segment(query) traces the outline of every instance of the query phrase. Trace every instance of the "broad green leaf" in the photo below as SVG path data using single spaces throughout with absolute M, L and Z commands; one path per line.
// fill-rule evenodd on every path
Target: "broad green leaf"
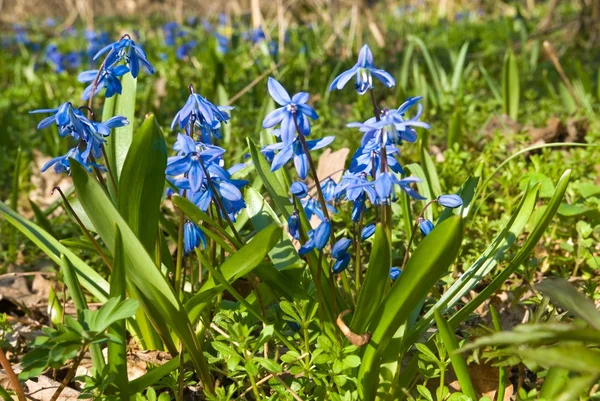
M 72 175 L 77 194 L 99 234 L 114 255 L 114 224 L 118 226 L 122 236 L 123 248 L 127 270 L 127 277 L 143 296 L 142 305 L 158 331 L 170 329 L 177 335 L 189 353 L 197 371 L 208 391 L 212 392 L 213 383 L 208 370 L 208 366 L 185 310 L 166 279 L 155 265 L 153 260 L 146 251 L 127 224 L 114 207 L 98 183 L 88 175 L 82 167 L 76 163 L 72 163 Z M 165 331 L 160 336 L 166 341 L 169 336 Z
M 473 385 L 467 365 L 462 355 L 454 353 L 460 347 L 454 333 L 448 324 L 437 309 L 434 315 L 439 334 L 446 350 L 449 354 L 452 366 L 458 380 L 462 392 L 473 400 L 477 400 L 477 395 Z
M 258 233 L 250 242 L 231 255 L 219 268 L 220 272 L 228 282 L 233 282 L 238 279 L 249 273 L 259 265 L 264 259 L 272 248 L 280 241 L 282 230 L 277 224 L 273 224 Z M 212 299 L 223 289 L 213 277 L 209 277 L 202 286 L 197 294 L 185 303 L 185 308 L 190 319 L 193 323 L 198 319 L 202 310 L 207 304 Z
M 31 208 L 34 213 L 37 224 L 46 231 L 50 235 L 55 238 L 58 238 L 58 236 L 55 232 L 50 222 L 47 217 L 35 203 L 29 199 L 29 203 Z
M 376 228 L 374 239 L 371 252 L 369 256 L 369 262 L 364 281 L 360 290 L 356 306 L 350 326 L 352 331 L 359 334 L 363 333 L 369 325 L 373 316 L 379 307 L 384 296 L 386 287 L 389 285 L 389 274 L 391 266 L 391 252 L 389 240 L 382 225 L 378 224 Z
M 10 223 L 36 244 L 52 261 L 59 265 L 61 264 L 61 255 L 64 255 L 72 264 L 81 285 L 101 302 L 105 302 L 108 298 L 109 286 L 107 282 L 94 270 L 70 250 L 37 225 L 17 214 L 2 202 L 0 202 L 0 213 Z
M 502 74 L 502 87 L 503 109 L 503 113 L 509 116 L 511 119 L 516 121 L 518 119 L 520 90 L 519 71 L 516 57 L 510 48 L 505 56 Z
M 246 202 L 246 206 L 251 223 L 255 230 L 259 231 L 271 224 L 279 222 L 278 217 L 270 206 L 258 191 L 251 187 L 246 189 L 244 198 Z M 278 271 L 299 262 L 300 260 L 295 249 L 286 231 L 282 231 L 282 240 L 269 252 L 269 256 Z
M 109 328 L 108 333 L 116 338 L 120 339 L 120 343 L 109 342 L 107 346 L 108 352 L 107 351 L 109 371 L 112 375 L 122 401 L 126 401 L 129 399 L 128 392 L 127 357 L 126 325 L 124 320 L 113 323 Z M 110 292 L 111 298 L 126 299 L 126 269 L 122 238 L 119 228 L 115 225 L 115 239 L 113 265 L 110 280 L 111 287 Z
M 158 231 L 158 216 L 160 212 L 160 204 L 164 188 L 165 172 L 167 157 L 166 144 L 162 132 L 153 115 L 148 115 L 134 137 L 124 162 L 119 183 L 118 209 L 122 217 L 129 225 L 133 232 L 151 255 L 154 253 Z
M 547 296 L 553 301 L 582 319 L 586 321 L 589 325 L 597 330 L 600 330 L 600 313 L 596 308 L 594 301 L 593 301 L 582 294 L 574 287 L 566 281 L 562 279 L 545 279 L 536 286 L 543 294 Z
M 445 208 L 438 220 L 437 224 L 456 213 L 465 219 L 467 218 L 472 207 L 474 201 L 478 192 L 479 185 L 483 171 L 484 163 L 480 162 L 473 172 L 463 184 L 457 193 L 461 198 L 463 202 L 462 207 L 455 209 Z
M 423 239 L 409 260 L 403 272 L 394 284 L 385 299 L 376 312 L 369 326 L 372 337 L 366 348 L 358 375 L 359 385 L 359 392 L 364 400 L 374 400 L 378 383 L 380 360 L 389 342 L 396 331 L 408 318 L 410 314 L 421 300 L 447 271 L 456 258 L 462 240 L 463 230 L 461 217 L 453 216 L 436 226 L 432 232 Z
M 130 123 L 125 127 L 115 128 L 107 140 L 106 149 L 108 160 L 118 185 L 125 160 L 133 139 L 133 134 L 135 123 L 135 107 L 136 99 L 137 81 L 129 72 L 121 77 L 122 91 L 121 95 L 117 94 L 111 98 L 107 99 L 107 103 L 103 112 L 103 118 L 110 113 L 110 109 L 114 101 L 114 112 L 113 116 L 125 116 Z M 108 183 L 109 190 L 113 185 Z M 113 98 L 115 100 L 108 101 Z

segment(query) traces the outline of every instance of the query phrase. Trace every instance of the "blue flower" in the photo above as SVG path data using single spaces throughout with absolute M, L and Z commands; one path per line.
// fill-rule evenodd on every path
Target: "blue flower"
M 429 234 L 433 229 L 434 225 L 430 220 L 421 218 L 419 221 L 419 225 L 421 233 L 425 236 Z
M 361 173 L 372 176 L 373 172 L 377 172 L 380 171 L 381 161 L 381 146 L 379 142 L 374 139 L 357 149 L 351 161 L 349 171 L 356 174 Z M 401 166 L 395 157 L 399 152 L 398 148 L 392 145 L 386 145 L 386 159 L 388 168 L 396 173 L 403 174 L 404 172 Z
M 385 204 L 389 204 L 390 201 L 395 199 L 395 193 L 394 186 L 397 186 L 413 198 L 418 200 L 422 200 L 426 199 L 417 192 L 409 185 L 413 183 L 422 182 L 418 177 L 407 177 L 400 180 L 394 173 L 386 172 L 379 174 L 379 175 L 374 182 L 375 189 L 378 195 L 378 203 Z
M 139 73 L 140 63 L 151 75 L 155 72 L 154 68 L 147 59 L 146 53 L 144 51 L 140 46 L 135 44 L 133 40 L 126 36 L 121 39 L 117 42 L 112 43 L 106 46 L 96 53 L 93 60 L 97 59 L 102 55 L 108 52 L 108 54 L 104 62 L 105 68 L 111 67 L 115 64 L 121 61 L 125 62 L 129 68 L 133 77 L 136 79 Z
M 81 72 L 78 77 L 78 81 L 84 83 L 91 83 L 84 91 L 82 96 L 82 100 L 88 100 L 92 96 L 96 96 L 102 89 L 106 87 L 105 97 L 109 98 L 117 94 L 122 94 L 122 85 L 120 79 L 121 76 L 129 72 L 129 68 L 124 65 L 119 65 L 114 67 L 110 67 L 103 69 L 98 79 L 95 90 L 93 94 L 91 92 L 94 87 L 94 82 L 98 73 L 98 70 L 92 70 Z
M 395 267 L 391 267 L 389 275 L 389 276 L 393 282 L 394 281 L 399 277 L 402 272 L 403 271 L 399 268 Z
M 308 194 L 308 189 L 307 185 L 303 182 L 299 181 L 296 181 L 290 185 L 290 193 L 291 193 L 295 196 L 300 199 L 305 198 Z
M 460 207 L 463 203 L 461 197 L 455 194 L 450 194 L 448 195 L 441 195 L 437 198 L 437 202 L 441 205 L 450 208 L 455 208 Z
M 191 190 L 197 192 L 200 190 L 204 181 L 204 172 L 201 163 L 207 163 L 216 158 L 220 157 L 225 153 L 224 149 L 211 145 L 195 142 L 189 136 L 178 134 L 177 144 L 178 156 L 168 157 L 166 172 L 167 175 L 176 176 L 184 174 L 188 178 Z
M 368 90 L 373 88 L 372 79 L 372 75 L 389 88 L 393 87 L 395 84 L 395 80 L 390 74 L 383 70 L 375 68 L 373 65 L 373 56 L 369 47 L 365 44 L 361 49 L 359 54 L 357 63 L 349 70 L 342 73 L 337 77 L 333 81 L 330 85 L 329 90 L 331 91 L 335 89 L 341 90 L 354 75 L 356 79 L 355 88 L 360 95 L 364 94 Z
M 289 233 L 294 239 L 299 240 L 300 238 L 300 234 L 299 230 L 300 224 L 300 220 L 297 211 L 295 211 L 289 216 L 288 221 L 288 231 Z
M 311 220 L 313 215 L 317 216 L 321 220 L 325 219 L 323 211 L 320 202 L 313 198 L 309 196 L 301 200 L 301 204 L 305 212 L 307 219 Z M 327 209 L 333 214 L 337 213 L 336 208 L 329 204 L 327 204 Z
M 268 83 L 268 89 L 271 96 L 281 107 L 269 113 L 263 121 L 263 128 L 271 128 L 281 123 L 281 138 L 284 144 L 289 145 L 294 140 L 296 132 L 296 123 L 293 121 L 295 116 L 300 133 L 306 136 L 310 134 L 310 123 L 308 118 L 315 120 L 318 118 L 316 111 L 310 106 L 306 104 L 309 98 L 309 94 L 305 92 L 300 92 L 291 97 L 281 84 L 273 78 L 269 76 Z
M 54 124 L 56 124 L 59 130 L 59 136 L 63 138 L 66 136 L 71 136 L 78 141 L 81 138 L 87 138 L 90 133 L 95 130 L 93 124 L 85 117 L 81 111 L 73 107 L 69 101 L 56 108 L 52 109 L 42 109 L 30 111 L 30 114 L 45 113 L 51 113 L 52 115 L 43 119 L 38 125 L 36 129 L 42 129 Z
M 190 221 L 185 221 L 183 231 L 184 253 L 186 256 L 195 249 L 202 245 L 202 249 L 206 248 L 207 242 L 204 234 L 194 223 Z
M 351 202 L 356 202 L 364 199 L 365 195 L 367 196 L 372 203 L 376 203 L 377 198 L 377 194 L 372 185 L 372 182 L 367 180 L 367 175 L 364 173 L 358 173 L 346 172 L 339 183 L 336 188 L 336 197 L 343 195 Z
M 347 124 L 348 127 L 355 127 L 364 133 L 361 143 L 363 146 L 368 142 L 374 140 L 378 143 L 384 143 L 388 145 L 399 144 L 404 141 L 414 143 L 417 139 L 417 133 L 413 127 L 419 127 L 429 129 L 430 125 L 419 120 L 422 112 L 422 105 L 418 103 L 423 97 L 410 97 L 397 109 L 382 109 L 379 118 L 372 117 L 363 123 L 355 122 Z M 415 104 L 418 104 L 418 109 L 416 115 L 408 120 L 404 114 Z
M 330 202 L 334 200 L 336 196 L 336 189 L 337 185 L 334 180 L 329 177 L 321 181 L 321 187 L 322 191 L 325 201 Z
M 373 223 L 367 225 L 362 229 L 361 234 L 361 241 L 364 241 L 369 238 L 375 233 L 376 229 L 376 225 Z
M 338 274 L 342 272 L 346 269 L 349 264 L 351 257 L 350 259 L 350 254 L 346 253 L 344 253 L 340 258 L 336 260 L 332 267 L 332 270 L 334 274 Z
M 331 256 L 335 259 L 340 259 L 347 251 L 350 246 L 352 241 L 350 239 L 346 238 L 342 238 L 336 242 L 332 248 L 331 252 Z
M 276 150 L 280 151 L 274 156 L 271 167 L 271 171 L 276 171 L 285 165 L 289 160 L 293 158 L 295 167 L 298 174 L 301 179 L 306 179 L 309 169 L 308 158 L 300 141 L 298 138 L 297 138 L 287 144 L 284 142 L 279 142 L 265 147 L 260 151 L 264 154 Z M 335 139 L 332 135 L 321 139 L 305 141 L 309 150 L 316 150 L 324 147 L 330 144 Z
M 201 128 L 203 142 L 211 143 L 211 136 L 217 138 L 221 138 L 220 129 L 222 123 L 226 123 L 230 118 L 226 110 L 232 109 L 232 107 L 224 106 L 216 106 L 200 95 L 196 93 L 191 93 L 182 109 L 178 111 L 172 122 L 171 127 L 173 131 L 177 125 L 181 129 L 189 129 L 195 125 Z
M 55 173 L 60 174 L 64 172 L 70 172 L 70 158 L 76 161 L 84 167 L 88 172 L 92 172 L 92 168 L 96 168 L 104 170 L 104 167 L 92 162 L 87 160 L 87 158 L 82 157 L 82 152 L 78 147 L 74 147 L 68 151 L 65 155 L 54 158 L 49 161 L 41 168 L 41 173 L 45 172 L 49 167 L 54 166 Z
M 177 48 L 175 53 L 178 60 L 182 60 L 186 58 L 193 49 L 197 46 L 197 42 L 195 40 L 191 40 L 191 41 L 186 42 L 179 46 Z
M 300 248 L 298 252 L 300 256 L 303 256 L 315 248 L 320 251 L 325 247 L 328 241 L 329 237 L 331 233 L 331 223 L 327 220 L 325 220 L 320 223 L 320 225 L 314 230 L 309 231 L 308 236 L 309 238 L 305 244 Z

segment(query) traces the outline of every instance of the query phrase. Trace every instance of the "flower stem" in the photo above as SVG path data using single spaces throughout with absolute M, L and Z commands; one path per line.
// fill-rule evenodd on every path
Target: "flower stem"
M 61 196 L 65 207 L 68 211 L 75 219 L 78 225 L 79 225 L 87 239 L 88 239 L 99 255 L 102 260 L 111 271 L 112 269 L 112 265 L 106 257 L 102 251 L 99 245 L 80 219 L 77 214 L 72 207 L 60 187 L 54 187 L 52 193 L 55 190 L 57 190 Z
M 419 222 L 419 221 L 426 210 L 430 205 L 438 201 L 436 200 L 438 199 L 433 199 L 426 204 L 417 217 L 415 221 L 407 247 L 405 253 L 403 261 L 401 268 L 401 270 L 403 270 L 408 260 L 411 245 L 414 239 L 414 237 L 418 228 Z
M 182 287 L 183 265 L 184 243 L 184 230 L 185 218 L 183 210 L 179 209 L 179 224 L 178 229 L 177 252 L 176 267 L 174 283 L 175 293 L 179 296 L 181 292 Z M 184 190 L 183 197 L 187 196 L 186 195 L 186 190 Z
M 19 401 L 26 401 L 26 397 L 23 388 L 20 383 L 18 378 L 14 371 L 3 350 L 0 347 L 0 365 L 5 371 L 9 379 L 14 391 L 16 392 Z

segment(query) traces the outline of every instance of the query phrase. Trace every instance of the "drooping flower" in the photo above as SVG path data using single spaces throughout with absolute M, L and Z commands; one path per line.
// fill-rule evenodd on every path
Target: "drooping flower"
M 315 199 L 310 196 L 301 199 L 301 205 L 305 212 L 307 219 L 310 221 L 313 215 L 317 216 L 320 220 L 324 220 L 325 218 L 322 208 L 321 203 Z M 337 209 L 330 204 L 326 204 L 328 211 L 333 214 L 337 213 Z
M 366 225 L 361 231 L 361 241 L 364 241 L 369 238 L 375 233 L 376 229 L 376 225 L 373 223 Z
M 94 89 L 94 82 L 98 73 L 98 70 L 92 70 L 81 72 L 78 77 L 78 81 L 84 83 L 91 83 L 84 91 L 82 96 L 82 100 L 88 100 L 92 96 L 96 96 L 102 89 L 106 87 L 105 97 L 109 98 L 117 94 L 122 94 L 122 85 L 120 79 L 121 76 L 129 72 L 129 68 L 125 65 L 119 65 L 103 69 L 99 77 L 93 95 L 91 90 Z
M 396 84 L 394 78 L 384 70 L 375 68 L 373 64 L 373 56 L 369 46 L 365 44 L 361 49 L 359 54 L 357 63 L 350 69 L 342 73 L 334 79 L 329 88 L 330 92 L 335 89 L 341 90 L 349 81 L 354 76 L 356 80 L 355 88 L 360 95 L 364 94 L 368 90 L 373 88 L 372 76 L 373 76 L 389 88 L 393 87 Z
M 317 228 L 308 232 L 308 236 L 309 238 L 306 243 L 302 245 L 298 252 L 300 256 L 303 256 L 315 248 L 320 251 L 325 247 L 328 241 L 329 237 L 331 233 L 331 223 L 326 219 L 320 223 L 320 224 Z
M 295 167 L 298 174 L 301 179 L 306 179 L 309 169 L 308 158 L 299 139 L 295 138 L 293 141 L 287 144 L 284 142 L 279 142 L 274 144 L 268 145 L 261 150 L 263 154 L 276 150 L 280 151 L 274 156 L 271 167 L 271 171 L 275 171 L 284 166 L 287 162 L 293 158 Z M 330 144 L 335 139 L 332 135 L 321 139 L 305 141 L 309 150 L 315 150 L 320 149 Z
M 171 126 L 172 131 L 177 125 L 181 130 L 196 126 L 200 127 L 202 135 L 202 142 L 211 143 L 211 137 L 221 138 L 220 128 L 222 123 L 226 123 L 230 118 L 229 114 L 225 111 L 233 108 L 226 106 L 216 106 L 200 95 L 196 93 L 191 93 L 182 109 L 178 111 L 173 120 Z
M 441 195 L 437 198 L 437 202 L 441 205 L 445 207 L 452 208 L 456 208 L 462 206 L 463 202 L 461 197 L 459 195 L 453 194 L 448 194 L 446 195 Z
M 351 244 L 351 240 L 347 238 L 342 238 L 336 242 L 332 248 L 331 253 L 332 257 L 336 259 L 338 259 L 342 257 L 344 253 L 346 253 Z
M 321 181 L 321 188 L 325 201 L 330 202 L 334 200 L 336 196 L 336 190 L 337 184 L 332 178 L 328 177 Z
M 319 118 L 316 112 L 310 105 L 306 104 L 309 98 L 309 94 L 305 92 L 300 92 L 291 97 L 282 85 L 278 81 L 271 77 L 268 78 L 268 91 L 275 102 L 282 106 L 268 114 L 263 121 L 263 128 L 271 128 L 281 123 L 280 135 L 283 143 L 288 145 L 294 141 L 297 125 L 301 134 L 305 136 L 310 135 L 310 123 L 308 118 L 315 120 Z
M 349 264 L 351 258 L 349 253 L 344 253 L 340 258 L 336 260 L 332 267 L 332 271 L 334 274 L 338 274 L 342 272 L 346 269 Z
M 301 199 L 305 198 L 308 194 L 308 189 L 307 185 L 303 182 L 299 181 L 296 181 L 291 184 L 290 189 L 290 193 L 297 197 L 297 198 Z
M 188 220 L 184 223 L 183 234 L 184 250 L 184 254 L 187 255 L 195 249 L 201 246 L 203 250 L 207 246 L 206 238 L 203 232 L 192 222 Z
M 429 234 L 433 229 L 434 228 L 434 224 L 428 219 L 422 219 L 422 217 L 419 221 L 419 225 L 421 233 L 425 236 Z
M 297 211 L 294 211 L 290 216 L 288 219 L 288 231 L 289 233 L 294 239 L 299 240 L 300 238 L 300 231 L 299 233 L 300 221 L 299 216 Z
M 103 63 L 106 69 L 117 63 L 123 61 L 129 68 L 133 77 L 137 78 L 141 64 L 150 74 L 154 74 L 155 70 L 148 60 L 146 54 L 141 46 L 135 44 L 133 40 L 126 36 L 117 41 L 106 46 L 96 53 L 93 59 L 96 60 L 103 54 L 108 53 Z
M 70 158 L 76 161 L 84 167 L 88 172 L 92 172 L 92 168 L 96 168 L 104 170 L 104 167 L 88 160 L 87 158 L 82 157 L 82 151 L 77 147 L 73 147 L 75 148 L 70 149 L 66 154 L 52 159 L 45 164 L 41 169 L 42 174 L 53 165 L 55 173 L 60 174 L 64 172 L 70 172 Z

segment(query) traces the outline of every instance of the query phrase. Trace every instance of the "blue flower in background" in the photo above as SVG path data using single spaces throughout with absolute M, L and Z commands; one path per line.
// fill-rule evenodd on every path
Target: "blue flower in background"
M 341 90 L 353 76 L 356 80 L 355 88 L 360 95 L 364 94 L 368 90 L 373 88 L 372 77 L 373 76 L 389 88 L 393 87 L 395 84 L 395 80 L 390 74 L 383 70 L 375 68 L 373 65 L 373 56 L 369 47 L 365 44 L 361 49 L 359 54 L 357 63 L 349 70 L 342 73 L 337 77 L 333 81 L 330 85 L 329 90 L 331 91 L 335 89 Z
M 108 53 L 104 62 L 104 69 L 110 67 L 117 63 L 122 61 L 126 63 L 134 79 L 138 76 L 140 68 L 140 63 L 150 74 L 154 74 L 155 70 L 148 60 L 146 54 L 143 49 L 128 37 L 124 37 L 117 42 L 112 43 L 106 46 L 96 53 L 93 59 L 96 60 L 102 55 L 108 52 Z
M 188 57 L 190 52 L 197 46 L 197 42 L 195 40 L 191 40 L 191 41 L 186 42 L 181 45 L 177 47 L 175 55 L 178 60 L 182 60 Z
M 206 239 L 204 234 L 192 221 L 187 221 L 184 223 L 183 234 L 184 250 L 184 254 L 187 255 L 195 249 L 201 246 L 203 250 L 207 245 Z
M 90 30 L 85 30 L 84 35 L 88 43 L 87 48 L 87 55 L 91 60 L 96 53 L 97 53 L 104 47 L 110 43 L 109 35 L 105 32 L 98 32 Z
M 309 98 L 309 94 L 305 92 L 300 92 L 291 97 L 281 84 L 273 78 L 269 76 L 268 83 L 268 91 L 275 102 L 282 106 L 268 114 L 263 121 L 263 129 L 271 128 L 281 123 L 280 134 L 283 143 L 287 145 L 291 143 L 294 139 L 296 134 L 296 123 L 293 121 L 295 116 L 300 133 L 306 136 L 310 134 L 310 123 L 308 118 L 315 120 L 319 117 L 314 109 L 306 103 Z
M 162 28 L 165 40 L 165 44 L 169 46 L 174 46 L 176 42 L 176 38 L 181 35 L 179 24 L 176 22 L 169 22 L 162 26 Z
M 308 158 L 300 141 L 298 138 L 289 143 L 281 142 L 265 146 L 261 151 L 263 154 L 277 150 L 279 151 L 273 158 L 271 166 L 271 171 L 276 171 L 282 167 L 293 158 L 295 167 L 300 178 L 302 179 L 306 179 L 309 169 Z M 335 139 L 332 135 L 321 139 L 305 141 L 309 150 L 316 150 L 324 147 L 330 144 Z
M 327 243 L 331 233 L 331 223 L 327 220 L 323 220 L 320 224 L 316 229 L 309 231 L 308 236 L 309 238 L 306 243 L 302 245 L 298 252 L 300 256 L 303 256 L 315 248 L 320 251 L 325 247 Z
M 78 77 L 78 81 L 82 83 L 90 83 L 88 87 L 83 91 L 82 100 L 88 100 L 91 96 L 95 96 L 104 88 L 106 88 L 105 97 L 109 98 L 117 94 L 122 94 L 122 85 L 120 79 L 121 76 L 129 72 L 129 68 L 124 65 L 119 65 L 114 67 L 109 67 L 102 70 L 98 80 L 93 95 L 91 90 L 94 89 L 94 82 L 98 73 L 98 70 L 92 70 L 81 72 Z
M 420 230 L 423 235 L 424 236 L 428 235 L 433 229 L 434 228 L 434 224 L 429 220 L 420 218 L 419 220 L 419 224 Z

